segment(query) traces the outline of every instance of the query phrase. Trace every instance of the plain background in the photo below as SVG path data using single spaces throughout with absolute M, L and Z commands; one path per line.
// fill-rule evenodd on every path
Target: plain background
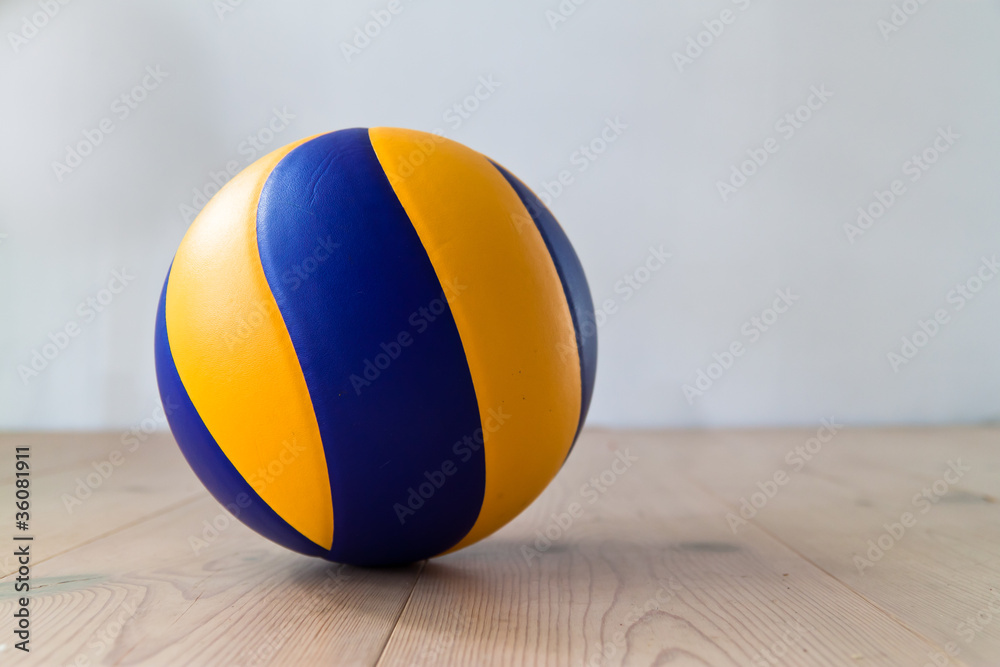
M 247 164 L 240 144 L 267 125 L 276 108 L 295 116 L 268 146 L 269 150 L 307 135 L 348 127 L 385 125 L 435 130 L 493 157 L 539 192 L 565 169 L 574 179 L 551 204 L 585 265 L 595 303 L 613 301 L 614 311 L 600 325 L 600 364 L 590 423 L 617 426 L 714 426 L 816 424 L 826 416 L 848 424 L 989 422 L 1000 416 L 1000 280 L 990 281 L 959 310 L 948 294 L 1000 250 L 1000 123 L 1000 5 L 984 1 L 730 2 L 564 2 L 565 21 L 552 19 L 561 3 L 401 0 L 402 10 L 350 61 L 342 50 L 388 1 L 321 3 L 264 1 L 69 2 L 18 48 L 10 42 L 41 5 L 19 0 L 0 4 L 0 146 L 0 299 L 0 428 L 125 428 L 153 415 L 158 402 L 152 359 L 153 318 L 163 278 L 188 224 L 182 210 L 231 159 Z M 844 227 L 897 178 L 906 188 L 884 215 L 851 243 Z M 716 185 L 770 137 L 779 149 L 725 202 Z M 115 129 L 61 181 L 52 166 L 107 116 Z M 71 321 L 81 330 L 37 376 L 23 378 L 19 368 Z M 904 171 L 904 162 L 932 145 L 940 127 L 960 136 L 915 182 Z M 78 304 L 97 294 L 122 267 L 135 278 L 90 322 L 78 314 Z M 907 363 L 893 367 L 888 357 L 941 308 L 949 317 Z M 772 305 L 777 289 L 790 290 L 799 300 L 753 342 L 743 325 Z M 112 104 L 158 66 L 167 76 L 124 120 L 115 115 Z M 833 94 L 788 138 L 775 125 L 823 85 Z M 629 299 L 619 281 L 645 263 L 651 245 L 672 255 Z M 583 172 L 577 150 L 599 136 L 609 118 L 628 126 Z M 475 93 L 480 76 L 501 84 L 457 127 L 447 111 Z M 709 364 L 736 340 L 745 350 L 724 373 Z M 683 385 L 695 386 L 700 370 L 717 376 L 700 396 L 685 396 Z M 690 46 L 691 62 L 677 61 Z

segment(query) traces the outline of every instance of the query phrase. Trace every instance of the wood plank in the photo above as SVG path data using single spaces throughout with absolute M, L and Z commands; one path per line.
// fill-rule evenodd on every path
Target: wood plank
M 0 654 L 3 664 L 84 664 L 133 665 L 213 665 L 316 664 L 371 665 L 378 658 L 422 566 L 380 570 L 360 570 L 298 555 L 273 544 L 233 520 L 197 554 L 188 542 L 219 516 L 222 509 L 212 498 L 203 498 L 42 563 L 34 569 L 35 592 L 31 607 L 34 620 L 31 656 L 9 650 Z M 0 617 L 9 618 L 15 606 L 10 585 L 0 586 Z
M 197 554 L 188 539 L 225 514 L 200 486 L 167 434 L 127 460 L 70 516 L 58 496 L 120 444 L 118 435 L 94 438 L 85 454 L 69 450 L 76 436 L 45 436 L 44 462 L 34 488 L 39 520 L 38 546 L 49 560 L 35 563 L 34 658 L 0 649 L 0 661 L 22 664 L 70 664 L 81 655 L 93 664 L 559 664 L 772 664 L 766 651 L 783 652 L 780 665 L 923 665 L 950 640 L 963 652 L 949 664 L 997 665 L 1000 621 L 985 624 L 966 646 L 954 622 L 988 607 L 1000 565 L 997 543 L 997 429 L 889 430 L 843 431 L 788 481 L 751 522 L 732 533 L 724 515 L 784 464 L 785 452 L 805 442 L 807 431 L 587 432 L 557 480 L 525 514 L 492 538 L 456 554 L 399 570 L 355 570 L 292 554 L 233 522 Z M 907 506 L 912 495 L 939 477 L 948 458 L 965 457 L 974 465 L 875 566 L 859 575 L 850 557 Z M 612 467 L 618 449 L 627 449 L 640 460 L 621 474 L 603 473 L 615 483 L 589 497 L 581 485 Z M 536 529 L 563 533 L 544 551 L 531 552 Z M 10 617 L 13 591 L 0 585 L 0 617 Z M 582 510 L 563 532 L 553 518 L 564 522 L 574 501 Z
M 953 428 L 945 429 L 844 429 L 798 471 L 793 471 L 783 458 L 793 447 L 801 447 L 814 432 L 729 433 L 722 436 L 703 436 L 698 456 L 688 454 L 686 471 L 727 503 L 732 513 L 778 470 L 788 471 L 790 481 L 753 516 L 753 522 L 879 607 L 940 646 L 953 645 L 967 664 L 989 666 L 1000 664 L 1000 508 L 1000 455 L 997 450 L 1000 430 L 993 428 Z M 960 460 L 971 470 L 949 475 L 957 484 L 942 483 L 950 462 Z M 927 488 L 935 502 L 914 499 Z M 871 549 L 869 542 L 881 539 L 888 550 Z M 908 527 L 900 523 L 907 511 L 916 524 Z M 712 465 L 711 461 L 727 461 L 726 466 Z
M 38 476 L 54 472 L 77 469 L 107 455 L 112 442 L 119 442 L 126 435 L 120 432 L 52 433 L 30 433 L 0 433 L 0 453 L 3 463 L 0 467 L 0 484 L 4 484 L 14 479 L 13 459 L 15 447 L 29 446 L 31 450 L 33 475 Z M 143 435 L 144 440 L 138 443 L 138 447 L 142 447 L 148 443 L 150 438 L 163 440 L 165 434 L 155 433 L 151 435 Z M 129 438 L 129 447 L 133 446 L 133 440 Z M 119 445 L 119 449 L 127 449 L 126 445 Z
M 208 494 L 189 468 L 170 434 L 158 433 L 131 452 L 120 444 L 120 434 L 86 435 L 52 435 L 40 437 L 32 448 L 30 462 L 32 466 L 29 533 L 35 537 L 33 549 L 36 563 L 79 546 L 172 506 Z M 0 482 L 0 524 L 6 532 L 14 527 L 14 501 L 12 481 Z M 5 436 L 2 442 L 5 470 L 13 470 L 14 447 L 25 440 L 20 436 Z M 9 574 L 17 568 L 10 550 L 4 548 L 0 563 L 0 577 Z M 73 462 L 69 467 L 58 466 L 60 459 Z
M 428 563 L 378 665 L 654 664 L 703 665 L 771 664 L 766 651 L 786 665 L 923 665 L 929 654 L 941 650 L 752 525 L 734 536 L 722 519 L 725 506 L 674 472 L 678 459 L 690 454 L 683 434 L 672 448 L 661 437 L 588 431 L 556 481 L 527 512 L 491 538 L 471 548 Z M 592 502 L 580 491 L 588 480 L 611 468 L 618 450 L 627 449 L 640 459 Z M 545 553 L 529 552 L 538 528 L 559 532 L 554 515 L 566 514 L 574 501 L 583 511 Z

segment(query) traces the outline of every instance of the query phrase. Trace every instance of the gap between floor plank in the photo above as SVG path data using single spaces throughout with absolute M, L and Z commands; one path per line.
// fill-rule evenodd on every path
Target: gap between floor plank
M 881 607 L 862 593 L 837 577 L 762 525 L 754 523 L 754 527 L 779 544 L 783 546 L 816 569 L 859 598 L 865 603 L 887 618 L 937 651 L 944 653 L 945 649 L 915 629 L 911 627 L 887 610 Z M 696 479 L 685 477 L 686 479 L 731 512 L 735 509 L 723 498 Z M 969 667 L 969 665 L 957 657 L 949 655 L 949 658 L 956 667 Z
M 372 667 L 378 667 L 383 658 L 386 648 L 394 635 L 400 620 L 403 616 L 412 599 L 416 587 L 427 563 L 427 559 L 420 562 L 420 566 L 409 593 L 396 618 L 393 622 L 392 627 L 385 640 Z

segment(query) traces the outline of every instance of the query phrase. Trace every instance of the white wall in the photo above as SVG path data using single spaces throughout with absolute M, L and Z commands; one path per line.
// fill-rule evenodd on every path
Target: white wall
M 893 2 L 588 1 L 553 29 L 546 14 L 560 3 L 401 0 L 402 11 L 349 63 L 340 46 L 389 0 L 327 3 L 248 0 L 219 17 L 222 1 L 70 2 L 23 44 L 10 41 L 40 4 L 18 0 L 0 3 L 0 121 L 0 300 L 0 428 L 121 428 L 151 415 L 158 402 L 151 354 L 154 313 L 165 270 L 188 224 L 179 208 L 232 159 L 247 164 L 246 137 L 267 126 L 275 107 L 295 116 L 268 149 L 310 134 L 353 126 L 392 125 L 444 132 L 506 164 L 537 190 L 567 169 L 574 180 L 551 204 L 582 257 L 596 302 L 613 300 L 617 309 L 600 328 L 600 363 L 591 424 L 680 426 L 815 423 L 826 415 L 850 424 L 994 421 L 1000 413 L 1000 280 L 989 281 L 961 310 L 949 291 L 975 274 L 983 256 L 1000 255 L 1000 76 L 1000 9 L 996 2 L 948 0 L 901 3 L 917 12 L 884 38 L 878 22 L 892 18 Z M 888 212 L 851 244 L 843 227 L 896 178 L 906 188 Z M 690 405 L 681 389 L 735 340 L 744 343 L 744 354 Z M 724 203 L 716 183 L 771 136 L 778 150 Z M 38 376 L 23 381 L 17 370 L 57 331 L 73 321 L 81 330 Z M 886 357 L 940 308 L 949 319 L 912 360 L 894 370 Z M 115 129 L 61 182 L 52 165 L 106 117 Z M 799 300 L 754 342 L 740 330 L 773 302 L 777 289 L 789 289 Z M 618 282 L 646 261 L 649 246 L 662 245 L 672 258 L 626 301 Z M 904 170 L 904 162 L 933 143 L 939 127 L 960 136 L 916 182 Z M 442 114 L 474 90 L 481 75 L 501 84 L 457 129 Z M 697 58 L 679 68 L 674 55 L 725 9 L 732 20 Z M 616 117 L 628 128 L 582 173 L 576 151 Z M 122 266 L 135 278 L 90 322 L 76 309 L 100 291 Z M 126 118 L 114 100 L 141 82 L 148 65 L 168 74 Z M 833 93 L 792 136 L 775 122 L 807 101 L 813 86 Z

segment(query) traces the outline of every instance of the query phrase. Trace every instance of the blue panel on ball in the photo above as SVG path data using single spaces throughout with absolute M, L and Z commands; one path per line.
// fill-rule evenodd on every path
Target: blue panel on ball
M 597 366 L 597 330 L 593 303 L 582 265 L 563 229 L 552 214 L 526 185 L 499 164 L 493 162 L 494 166 L 498 169 L 515 191 L 533 219 L 552 257 L 563 287 L 572 317 L 580 360 L 582 393 L 581 412 L 576 435 L 578 436 L 586 418 L 592 396 Z
M 456 544 L 474 524 L 480 510 L 485 486 L 485 462 L 482 447 L 454 446 L 481 433 L 478 403 L 459 334 L 434 269 L 408 217 L 389 184 L 364 128 L 324 134 L 296 148 L 275 167 L 262 189 L 257 218 L 258 244 L 264 271 L 296 350 L 317 416 L 329 468 L 334 510 L 334 539 L 330 559 L 360 565 L 385 565 L 411 562 L 437 554 Z
M 271 540 L 303 554 L 314 556 L 325 556 L 325 551 L 293 528 L 272 510 L 235 468 L 216 443 L 192 402 L 180 378 L 171 353 L 165 319 L 165 302 L 169 272 L 159 302 L 156 319 L 154 353 L 157 378 L 162 404 L 171 429 L 182 452 L 198 477 L 211 494 L 241 521 L 257 532 Z

